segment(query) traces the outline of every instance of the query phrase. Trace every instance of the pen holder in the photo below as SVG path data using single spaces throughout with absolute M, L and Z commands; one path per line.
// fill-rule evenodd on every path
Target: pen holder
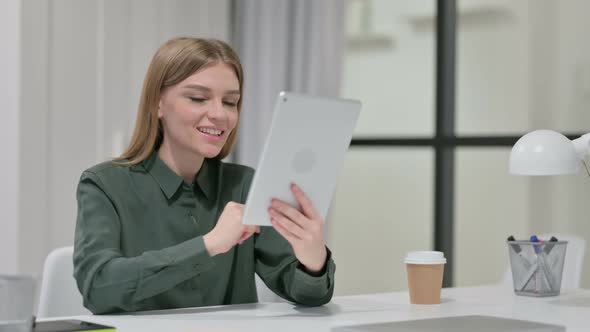
M 511 270 L 513 279 L 514 291 L 518 295 L 542 297 L 547 296 L 555 296 L 560 294 L 561 282 L 567 244 L 567 241 L 545 242 L 515 241 L 508 241 L 508 246 Z

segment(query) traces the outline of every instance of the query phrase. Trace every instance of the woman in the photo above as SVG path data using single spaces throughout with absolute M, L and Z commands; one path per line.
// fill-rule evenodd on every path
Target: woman
M 301 206 L 299 210 L 277 199 L 268 205 L 273 228 L 241 225 L 243 207 L 253 175 L 253 170 L 244 166 L 220 162 L 230 151 L 236 139 L 242 101 L 243 72 L 238 56 L 228 45 L 219 40 L 186 38 L 175 38 L 162 45 L 152 60 L 145 78 L 135 130 L 129 146 L 119 159 L 94 166 L 82 173 L 77 192 L 78 208 L 74 255 L 74 274 L 86 307 L 94 313 L 104 313 L 257 302 L 254 273 L 258 274 L 273 291 L 285 299 L 304 305 L 321 305 L 330 301 L 334 287 L 334 263 L 323 241 L 323 221 L 300 188 L 293 184 L 291 190 Z

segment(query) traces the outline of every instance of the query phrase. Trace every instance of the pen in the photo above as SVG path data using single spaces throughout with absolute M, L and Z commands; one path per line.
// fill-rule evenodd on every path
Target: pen
M 515 252 L 516 254 L 520 254 L 520 253 L 522 250 L 520 246 L 520 245 L 513 243 L 512 244 L 509 242 L 514 242 L 515 240 L 514 236 L 510 235 L 507 239 L 508 242 L 511 247 Z
M 535 243 L 541 243 L 541 242 L 536 235 L 531 235 L 530 240 L 530 242 Z M 534 250 L 537 255 L 540 251 L 540 246 L 538 245 L 533 245 Z
M 537 265 L 537 270 L 534 274 L 534 278 L 535 284 L 534 288 L 536 293 L 540 293 L 542 280 L 542 274 L 539 273 L 541 269 L 541 261 L 539 258 L 538 253 L 540 252 L 540 248 L 539 245 L 533 244 L 533 248 L 535 253 Z M 537 243 L 540 241 L 539 240 L 536 235 L 532 235 L 530 238 L 530 242 L 533 243 Z
M 552 236 L 549 241 L 545 243 L 544 253 L 545 259 L 550 272 L 556 271 L 558 263 L 562 261 L 559 250 L 553 251 L 552 255 L 549 253 L 558 245 L 554 242 L 558 242 L 558 239 L 554 236 Z M 552 278 L 551 282 L 555 282 L 553 278 L 553 274 L 549 274 Z M 556 287 L 558 287 L 556 283 L 551 283 Z
M 522 253 L 522 249 L 520 245 L 516 243 L 510 243 L 515 241 L 515 237 L 511 235 L 506 239 L 510 247 L 514 251 L 515 255 L 510 255 L 511 263 L 511 268 L 513 277 L 514 285 L 515 290 L 522 291 L 526 286 L 530 280 L 532 276 L 536 270 L 536 263 L 534 266 Z M 523 278 L 523 276 L 527 276 Z
M 539 269 L 536 274 L 535 279 L 535 289 L 538 293 L 542 291 L 544 287 L 543 286 L 543 281 L 546 281 L 546 284 L 549 291 L 551 291 L 553 283 L 549 272 L 545 264 L 544 254 L 546 250 L 541 251 L 541 242 L 535 234 L 530 237 L 531 242 L 536 243 L 540 243 L 537 245 L 533 245 L 534 250 L 536 255 L 537 265 Z
M 548 255 L 555 245 L 556 244 L 546 244 L 544 250 L 547 255 Z M 554 236 L 552 236 L 549 241 L 550 242 L 556 242 L 559 240 Z

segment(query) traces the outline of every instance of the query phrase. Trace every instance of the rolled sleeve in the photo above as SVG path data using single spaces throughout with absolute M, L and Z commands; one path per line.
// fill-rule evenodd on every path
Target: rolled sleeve
M 308 306 L 315 306 L 322 305 L 329 302 L 333 296 L 334 286 L 335 265 L 329 248 L 324 273 L 318 276 L 311 275 L 299 268 L 300 263 L 296 258 L 289 243 L 285 240 L 272 228 L 269 227 L 264 229 L 256 239 L 255 247 L 256 257 L 256 272 L 269 288 L 278 295 L 289 301 Z

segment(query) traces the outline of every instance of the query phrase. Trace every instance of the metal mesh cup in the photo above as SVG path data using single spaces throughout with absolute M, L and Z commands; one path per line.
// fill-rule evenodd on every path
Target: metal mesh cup
M 567 244 L 567 241 L 545 242 L 540 243 L 536 242 L 522 241 L 508 241 L 508 247 L 514 290 L 517 295 L 534 296 L 540 297 L 547 296 L 555 296 L 560 294 L 561 282 Z

